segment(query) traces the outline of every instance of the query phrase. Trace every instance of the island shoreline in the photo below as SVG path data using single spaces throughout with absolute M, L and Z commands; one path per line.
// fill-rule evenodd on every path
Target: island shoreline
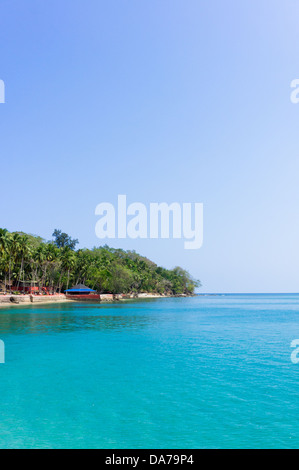
M 17 307 L 28 306 L 49 305 L 65 303 L 87 303 L 85 302 L 102 304 L 113 303 L 117 303 L 122 301 L 133 300 L 159 299 L 166 298 L 191 297 L 195 294 L 190 295 L 182 294 L 173 295 L 167 294 L 142 293 L 138 294 L 132 294 L 128 295 L 124 294 L 117 294 L 110 298 L 106 294 L 102 294 L 102 297 L 99 301 L 89 300 L 87 295 L 85 300 L 72 299 L 63 294 L 52 295 L 48 296 L 38 295 L 33 295 L 11 294 L 0 295 L 0 308 Z

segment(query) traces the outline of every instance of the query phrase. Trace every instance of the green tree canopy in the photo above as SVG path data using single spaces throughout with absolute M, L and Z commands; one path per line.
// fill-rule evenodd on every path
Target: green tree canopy
M 47 242 L 40 237 L 25 234 L 21 232 L 10 233 L 5 229 L 0 229 L 0 280 L 5 289 L 20 285 L 21 281 L 27 281 L 40 288 L 47 287 L 53 292 L 60 292 L 75 284 L 82 283 L 101 293 L 134 293 L 149 292 L 169 295 L 192 294 L 196 287 L 200 286 L 200 282 L 192 278 L 188 272 L 180 267 L 168 269 L 158 266 L 152 261 L 134 251 L 111 248 L 106 245 L 89 249 L 79 249 L 75 251 L 78 240 L 72 238 L 60 230 L 55 229 L 53 233 L 56 242 Z

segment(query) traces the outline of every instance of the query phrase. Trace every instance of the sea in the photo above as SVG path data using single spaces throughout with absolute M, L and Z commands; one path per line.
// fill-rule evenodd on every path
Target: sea
M 299 339 L 299 294 L 218 294 L 181 298 L 169 298 L 123 301 L 116 303 L 65 303 L 39 306 L 11 307 L 0 310 L 0 337 L 5 347 L 5 363 L 0 363 L 0 397 L 1 403 L 0 448 L 47 448 L 156 449 L 299 448 L 299 367 L 294 340 Z

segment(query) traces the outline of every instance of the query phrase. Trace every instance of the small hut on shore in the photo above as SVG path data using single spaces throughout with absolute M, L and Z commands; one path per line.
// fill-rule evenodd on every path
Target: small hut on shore
M 97 300 L 97 296 L 100 300 L 100 295 L 95 293 L 97 292 L 96 291 L 82 284 L 74 285 L 71 289 L 67 289 L 65 292 L 67 297 L 80 300 L 90 300 L 92 299 Z

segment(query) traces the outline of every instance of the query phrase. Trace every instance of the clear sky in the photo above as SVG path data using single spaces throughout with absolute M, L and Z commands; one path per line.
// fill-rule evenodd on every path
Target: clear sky
M 135 250 L 168 268 L 180 264 L 203 282 L 202 292 L 297 292 L 299 288 L 299 107 L 290 101 L 290 82 L 299 76 L 299 5 L 297 0 L 126 0 L 2 0 L 0 4 L 0 77 L 6 84 L 6 104 L 0 104 L 1 206 L 0 226 L 12 231 L 20 230 L 50 238 L 54 228 L 60 228 L 79 240 L 81 246 L 91 247 L 102 244 L 95 236 L 95 206 L 101 202 L 116 203 L 117 194 L 126 194 L 129 202 L 202 202 L 204 206 L 204 244 L 200 250 L 184 250 L 183 240 L 107 240 L 111 246 Z

